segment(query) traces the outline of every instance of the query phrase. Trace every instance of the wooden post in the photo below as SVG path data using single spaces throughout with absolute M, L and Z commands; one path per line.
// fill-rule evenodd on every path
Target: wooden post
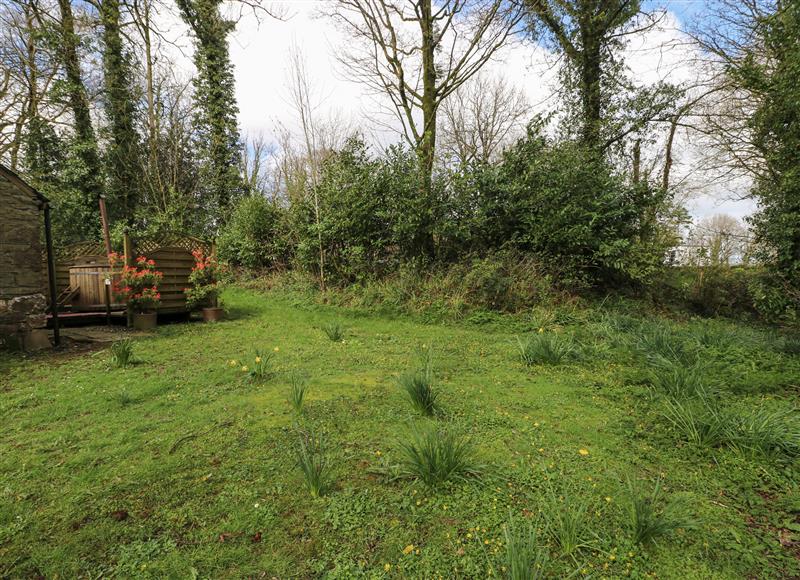
M 133 243 L 126 228 L 123 236 L 124 252 L 124 258 L 126 266 L 133 266 L 135 257 L 134 259 L 133 252 L 134 254 Z M 131 327 L 133 323 L 133 312 L 130 303 L 126 303 L 127 319 L 127 326 Z
M 101 195 L 99 198 L 100 213 L 101 215 L 101 221 L 106 251 L 106 256 L 112 253 L 110 238 L 108 218 L 105 200 L 105 196 Z
M 55 274 L 55 259 L 53 247 L 50 208 L 49 204 L 45 203 L 43 208 L 44 212 L 45 232 L 47 260 L 48 280 L 54 336 L 54 346 L 60 346 L 60 329 L 58 315 L 57 292 Z

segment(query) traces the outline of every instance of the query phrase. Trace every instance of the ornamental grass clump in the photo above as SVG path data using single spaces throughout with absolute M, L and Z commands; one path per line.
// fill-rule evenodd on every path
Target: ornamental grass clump
M 340 323 L 336 322 L 331 322 L 322 325 L 322 329 L 326 336 L 333 342 L 341 342 L 344 336 L 344 328 Z
M 126 368 L 133 363 L 133 341 L 128 338 L 113 342 L 110 348 L 110 350 L 112 365 L 117 368 Z
M 545 543 L 541 541 L 534 522 L 523 526 L 518 526 L 510 522 L 503 526 L 505 549 L 504 565 L 506 577 L 510 580 L 538 580 L 548 577 L 550 562 L 550 556 Z
M 469 440 L 462 436 L 449 432 L 441 432 L 434 429 L 421 432 L 414 431 L 408 439 L 400 442 L 402 457 L 400 464 L 400 473 L 421 481 L 430 488 L 437 488 L 447 482 L 461 481 L 480 475 L 480 468 L 474 458 L 474 448 Z
M 576 348 L 572 337 L 562 336 L 552 332 L 540 332 L 529 336 L 525 339 L 517 338 L 519 357 L 526 366 L 542 365 L 559 365 L 575 352 Z
M 437 403 L 438 393 L 433 387 L 433 355 L 430 347 L 424 347 L 416 353 L 419 360 L 419 367 L 415 370 L 404 373 L 398 377 L 397 383 L 406 394 L 413 408 L 425 416 L 433 416 L 439 408 Z
M 301 471 L 307 488 L 312 497 L 319 497 L 325 495 L 331 487 L 329 464 L 324 454 L 320 440 L 312 435 L 305 433 L 301 433 L 295 451 L 297 464 Z
M 696 526 L 697 522 L 689 513 L 686 504 L 682 501 L 676 498 L 665 500 L 662 493 L 661 480 L 658 479 L 651 493 L 642 490 L 630 481 L 628 483 L 629 495 L 626 507 L 627 523 L 630 529 L 633 541 L 638 544 L 656 543 L 658 539 L 673 533 L 680 529 L 690 529 Z

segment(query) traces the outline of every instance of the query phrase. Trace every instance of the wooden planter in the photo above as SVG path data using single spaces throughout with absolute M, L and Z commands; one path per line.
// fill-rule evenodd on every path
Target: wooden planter
M 205 322 L 214 322 L 222 320 L 224 312 L 223 308 L 215 307 L 208 308 L 203 308 L 202 310 L 203 318 Z
M 157 326 L 157 314 L 154 312 L 150 312 L 146 313 L 133 313 L 133 326 L 135 330 L 148 331 L 154 330 Z

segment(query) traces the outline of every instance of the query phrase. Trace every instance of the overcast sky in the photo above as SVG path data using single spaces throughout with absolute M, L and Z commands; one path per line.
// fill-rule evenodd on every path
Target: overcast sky
M 285 3 L 289 13 L 285 21 L 263 18 L 260 23 L 251 17 L 243 18 L 231 38 L 231 56 L 235 69 L 241 128 L 244 134 L 263 133 L 271 138 L 278 123 L 293 126 L 296 122 L 287 101 L 287 59 L 291 45 L 297 45 L 306 57 L 309 71 L 323 104 L 319 111 L 322 116 L 334 110 L 348 117 L 379 145 L 400 140 L 400 135 L 377 129 L 368 121 L 381 106 L 363 87 L 348 80 L 335 56 L 346 39 L 330 21 L 317 15 L 322 0 L 294 0 Z M 664 51 L 664 47 L 683 39 L 680 29 L 686 19 L 696 17 L 704 2 L 673 0 L 667 3 L 669 12 L 661 28 L 631 43 L 625 60 L 639 82 L 653 82 L 663 79 L 679 82 L 694 78 L 697 74 L 692 65 L 688 48 L 674 47 Z M 530 42 L 517 42 L 502 50 L 488 66 L 488 72 L 501 74 L 523 89 L 537 111 L 551 110 L 558 105 L 553 96 L 553 59 L 544 48 Z M 753 204 L 749 201 L 731 201 L 737 193 L 718 189 L 694 197 L 688 203 L 690 211 L 696 218 L 723 212 L 740 217 L 752 212 Z M 687 148 L 678 152 L 675 174 L 691 172 L 694 154 Z

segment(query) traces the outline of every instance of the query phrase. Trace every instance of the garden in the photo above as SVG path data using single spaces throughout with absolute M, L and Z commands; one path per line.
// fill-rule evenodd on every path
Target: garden
M 520 314 L 436 319 L 372 309 L 334 306 L 287 288 L 260 289 L 233 284 L 224 291 L 225 320 L 216 323 L 162 324 L 154 332 L 101 347 L 33 355 L 0 355 L 0 577 L 241 578 L 479 578 L 784 578 L 800 576 L 800 424 L 796 407 L 800 362 L 798 338 L 770 327 L 725 320 L 649 313 L 629 304 L 566 303 L 532 308 Z

